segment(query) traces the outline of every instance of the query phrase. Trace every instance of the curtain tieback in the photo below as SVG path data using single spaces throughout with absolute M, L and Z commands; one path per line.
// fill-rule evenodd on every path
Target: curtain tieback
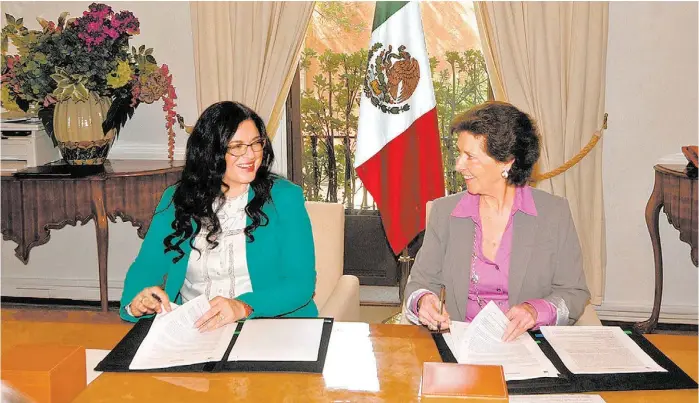
M 583 148 L 573 157 L 557 168 L 545 173 L 536 176 L 530 181 L 534 183 L 554 177 L 568 170 L 579 162 L 595 147 L 602 135 L 603 130 L 607 129 L 607 124 L 608 114 L 605 112 L 603 120 L 602 128 L 594 133 L 587 145 Z

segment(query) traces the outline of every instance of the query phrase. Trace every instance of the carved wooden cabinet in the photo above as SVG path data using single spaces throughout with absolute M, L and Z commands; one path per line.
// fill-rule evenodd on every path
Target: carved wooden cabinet
M 661 208 L 663 208 L 668 220 L 679 232 L 679 239 L 690 245 L 691 250 L 690 254 L 693 265 L 698 266 L 697 251 L 697 233 L 698 229 L 697 210 L 697 170 L 680 165 L 664 165 L 660 164 L 654 166 L 655 174 L 654 187 L 646 207 L 645 216 L 653 249 L 655 269 L 655 286 L 653 310 L 649 319 L 635 325 L 636 329 L 644 333 L 651 332 L 657 326 L 662 298 L 663 278 L 663 266 L 659 227 L 659 217 Z
M 15 256 L 27 265 L 31 248 L 49 242 L 50 230 L 62 228 L 67 225 L 85 224 L 94 218 L 96 229 L 101 309 L 106 312 L 108 300 L 107 289 L 108 219 L 115 223 L 117 217 L 136 226 L 139 237 L 143 238 L 147 231 L 155 209 L 164 189 L 179 180 L 184 161 L 118 160 L 107 160 L 102 173 L 81 178 L 65 177 L 43 177 L 19 178 L 5 175 L 0 178 L 1 216 L 0 225 L 3 239 L 16 241 Z

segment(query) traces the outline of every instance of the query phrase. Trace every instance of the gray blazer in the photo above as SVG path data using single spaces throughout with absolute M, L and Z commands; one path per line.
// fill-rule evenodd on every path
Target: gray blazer
M 508 283 L 509 294 L 508 299 L 510 307 L 531 299 L 545 299 L 557 307 L 557 325 L 573 324 L 581 315 L 590 296 L 582 266 L 581 249 L 567 200 L 536 189 L 531 189 L 538 216 L 531 216 L 519 211 L 514 214 L 512 249 Z M 470 283 L 470 267 L 473 248 L 474 224 L 473 219 L 450 216 L 452 212 L 464 194 L 463 192 L 435 200 L 432 206 L 422 246 L 417 255 L 405 289 L 406 300 L 415 290 L 424 288 L 438 294 L 442 283 L 446 288 L 446 308 L 452 320 L 464 320 Z

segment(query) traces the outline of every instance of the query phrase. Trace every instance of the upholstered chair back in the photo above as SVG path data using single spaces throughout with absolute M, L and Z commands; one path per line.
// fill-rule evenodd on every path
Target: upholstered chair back
M 324 306 L 331 294 L 339 279 L 343 275 L 344 259 L 344 235 L 345 215 L 344 206 L 338 203 L 306 202 L 305 204 L 310 218 L 313 232 L 317 276 L 314 300 L 319 308 Z

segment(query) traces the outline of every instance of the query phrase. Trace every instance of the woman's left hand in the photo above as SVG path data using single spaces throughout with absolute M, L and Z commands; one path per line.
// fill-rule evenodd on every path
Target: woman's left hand
M 237 321 L 246 317 L 246 311 L 245 304 L 235 299 L 230 299 L 218 296 L 210 300 L 211 309 L 195 322 L 195 326 L 200 332 L 204 332 L 216 329 Z
M 510 321 L 504 333 L 503 340 L 504 342 L 508 342 L 514 340 L 522 334 L 535 326 L 538 313 L 532 305 L 525 303 L 524 303 L 513 306 L 506 314 L 506 316 Z

